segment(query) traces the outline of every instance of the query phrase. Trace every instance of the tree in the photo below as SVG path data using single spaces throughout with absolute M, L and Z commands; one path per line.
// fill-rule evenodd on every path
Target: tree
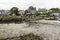
M 10 15 L 14 14 L 18 16 L 19 15 L 18 10 L 18 8 L 17 7 L 13 7 L 10 9 L 11 13 Z
M 60 9 L 58 8 L 51 8 L 50 10 L 54 11 L 52 12 L 60 11 Z
M 34 10 L 36 10 L 36 8 L 32 6 L 30 6 L 29 9 Z
M 27 12 L 29 11 L 25 10 L 25 14 L 29 13 Z

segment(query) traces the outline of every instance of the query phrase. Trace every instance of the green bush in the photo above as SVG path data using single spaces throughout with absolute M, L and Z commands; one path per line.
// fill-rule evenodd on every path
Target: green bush
M 3 16 L 1 17 L 0 18 L 0 23 L 16 23 L 20 22 L 21 23 L 22 22 L 22 18 L 18 16 Z

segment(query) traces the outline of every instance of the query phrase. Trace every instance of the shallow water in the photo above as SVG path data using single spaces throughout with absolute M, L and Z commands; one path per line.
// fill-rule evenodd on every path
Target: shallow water
M 60 21 L 52 21 L 40 20 L 42 21 L 37 21 L 29 23 L 16 24 L 0 24 L 0 39 L 9 37 L 9 38 L 17 36 L 17 37 L 21 35 L 32 33 L 33 33 L 40 36 L 44 38 L 44 40 L 60 40 Z M 35 24 L 35 22 L 36 22 L 36 23 Z

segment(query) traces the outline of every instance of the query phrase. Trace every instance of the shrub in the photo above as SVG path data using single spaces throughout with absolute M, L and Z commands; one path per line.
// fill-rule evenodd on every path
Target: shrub
M 11 22 L 15 23 L 22 22 L 22 18 L 21 18 L 18 16 L 4 16 L 0 17 L 0 23 L 13 23 Z

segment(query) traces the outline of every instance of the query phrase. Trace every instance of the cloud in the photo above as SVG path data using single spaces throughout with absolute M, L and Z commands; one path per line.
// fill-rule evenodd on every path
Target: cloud
M 60 9 L 60 0 L 0 0 L 0 8 L 5 9 L 9 9 L 14 6 L 15 6 L 21 9 L 26 9 L 30 6 L 35 6 L 37 8 L 49 8 L 47 9 L 54 7 L 59 7 Z

